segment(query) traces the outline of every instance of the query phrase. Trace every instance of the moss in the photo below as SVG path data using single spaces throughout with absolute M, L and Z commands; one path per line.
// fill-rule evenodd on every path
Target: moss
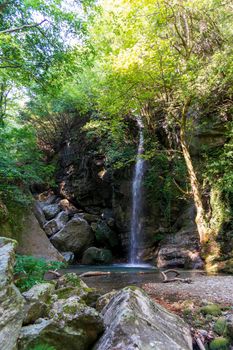
M 229 350 L 229 346 L 230 344 L 228 339 L 223 337 L 221 337 L 214 339 L 210 344 L 210 350 Z
M 82 286 L 82 280 L 74 273 L 69 273 L 65 274 L 65 278 L 69 284 L 75 287 L 77 287 L 81 288 Z
M 73 293 L 75 289 L 72 287 L 64 287 L 66 288 L 61 288 L 57 290 L 56 289 L 56 294 L 58 298 L 59 299 L 67 299 L 72 293 L 72 291 Z
M 220 317 L 222 318 L 219 318 L 216 322 L 214 326 L 214 331 L 219 335 L 225 335 L 227 330 L 227 323 L 225 318 L 224 317 Z
M 207 315 L 217 316 L 221 315 L 221 309 L 219 305 L 215 304 L 208 304 L 210 305 L 203 306 L 200 310 L 202 314 Z
M 68 314 L 75 314 L 77 310 L 77 305 L 65 305 L 63 309 L 64 312 Z

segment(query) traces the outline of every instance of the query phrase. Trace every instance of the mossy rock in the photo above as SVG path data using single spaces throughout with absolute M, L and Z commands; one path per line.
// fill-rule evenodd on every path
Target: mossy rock
M 210 343 L 210 350 L 229 350 L 229 346 L 230 344 L 228 339 L 223 337 L 219 337 L 215 339 Z
M 216 322 L 214 326 L 214 331 L 219 335 L 225 335 L 227 330 L 227 322 L 225 318 L 224 317 L 220 317 L 222 318 L 219 318 Z
M 220 316 L 221 314 L 221 309 L 219 305 L 217 304 L 209 304 L 205 306 L 204 306 L 200 309 L 201 313 L 205 315 Z

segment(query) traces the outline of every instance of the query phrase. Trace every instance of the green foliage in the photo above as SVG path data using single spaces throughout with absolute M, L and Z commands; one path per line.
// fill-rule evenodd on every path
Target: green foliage
M 213 184 L 220 189 L 223 193 L 228 194 L 233 193 L 233 123 L 228 123 L 228 129 L 230 130 L 226 131 L 225 137 L 229 141 L 225 143 L 223 147 L 211 150 L 206 154 L 207 167 L 206 165 L 205 179 L 211 184 Z
M 30 197 L 29 192 L 30 186 L 36 183 L 49 182 L 53 171 L 53 165 L 44 166 L 42 155 L 38 150 L 34 133 L 32 129 L 28 127 L 6 127 L 0 129 L 0 136 L 1 140 L 0 147 L 0 199 L 8 206 L 20 205 L 24 207 L 30 203 Z
M 31 288 L 35 284 L 44 282 L 44 275 L 47 271 L 51 270 L 55 270 L 60 268 L 64 266 L 64 264 L 60 262 L 53 261 L 49 261 L 49 262 L 44 259 L 36 258 L 32 256 L 16 255 L 16 263 L 14 269 L 14 273 L 16 280 L 16 285 L 20 290 L 22 292 L 27 290 Z
M 230 343 L 228 339 L 223 337 L 218 337 L 211 341 L 210 346 L 210 350 L 229 350 L 229 347 Z
M 171 208 L 173 203 L 179 199 L 185 197 L 183 192 L 179 189 L 181 189 L 186 192 L 187 188 L 187 181 L 186 183 L 187 173 L 186 168 L 183 159 L 178 155 L 171 157 L 170 158 L 165 151 L 157 150 L 157 155 L 155 149 L 153 158 L 151 158 L 150 162 L 150 166 L 147 172 L 144 183 L 147 189 L 148 194 L 150 202 L 159 206 L 161 212 L 164 216 L 167 221 L 170 222 L 171 217 Z
M 98 149 L 98 152 L 103 152 L 106 157 L 106 165 L 115 169 L 119 169 L 125 167 L 131 163 L 135 160 L 135 149 L 136 147 L 132 133 L 134 128 L 134 124 L 131 125 L 128 121 L 121 118 L 115 116 L 114 118 L 103 118 L 99 117 L 93 118 L 82 128 L 86 133 L 87 138 L 94 143 L 98 139 L 100 145 L 100 149 Z

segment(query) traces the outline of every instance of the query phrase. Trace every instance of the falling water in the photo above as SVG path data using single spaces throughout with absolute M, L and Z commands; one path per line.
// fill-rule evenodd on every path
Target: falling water
M 141 117 L 137 117 L 137 122 L 139 130 L 139 141 L 137 153 L 137 158 L 135 166 L 134 173 L 132 188 L 132 208 L 131 217 L 130 240 L 130 264 L 139 264 L 138 251 L 139 246 L 142 227 L 142 183 L 144 172 L 144 160 L 142 156 L 144 149 L 143 125 Z

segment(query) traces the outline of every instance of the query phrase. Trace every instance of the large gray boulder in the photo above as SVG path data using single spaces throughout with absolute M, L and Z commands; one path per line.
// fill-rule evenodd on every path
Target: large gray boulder
M 15 258 L 15 253 L 16 241 L 9 239 L 1 237 L 0 240 L 0 350 L 11 350 L 16 349 L 16 342 L 22 325 L 23 319 L 23 314 L 24 300 L 20 293 L 13 283 L 13 269 Z
M 102 312 L 106 329 L 103 335 L 94 348 L 96 350 L 110 350 L 114 349 L 121 350 L 172 350 L 192 350 L 192 340 L 189 328 L 184 321 L 177 316 L 169 312 L 158 304 L 153 302 L 143 291 L 135 287 L 127 287 L 115 294 Z
M 94 344 L 103 330 L 103 323 L 102 319 L 96 310 L 85 305 L 78 296 L 74 296 L 67 299 L 60 299 L 53 304 L 49 314 L 49 319 L 40 319 L 33 325 L 23 327 L 20 334 L 18 346 L 19 350 L 25 350 L 29 348 L 33 348 L 37 343 L 46 344 L 54 347 L 58 350 L 70 349 L 75 350 L 88 350 L 92 344 Z
M 88 265 L 97 264 L 108 264 L 112 263 L 112 255 L 111 251 L 107 249 L 103 249 L 95 247 L 89 247 L 84 253 L 82 259 L 82 264 L 90 264 Z
M 64 261 L 64 259 L 54 246 L 53 246 L 43 230 L 40 226 L 35 216 L 32 212 L 27 212 L 24 216 L 22 220 L 22 230 L 18 244 L 17 249 L 17 253 L 25 255 L 33 255 L 34 257 L 41 258 L 52 261 Z
M 63 252 L 69 251 L 78 254 L 82 252 L 86 248 L 90 246 L 94 239 L 94 234 L 92 233 L 90 225 L 81 217 L 76 215 L 65 225 L 66 226 L 62 229 L 51 238 L 51 241 L 55 247 L 59 250 Z
M 23 297 L 24 297 L 26 301 L 25 308 L 25 314 L 23 323 L 26 325 L 32 323 L 34 323 L 38 318 L 45 317 L 47 316 L 48 308 L 52 294 L 55 289 L 55 284 L 53 283 L 40 283 L 42 284 L 37 284 L 35 285 L 29 290 L 23 293 Z

